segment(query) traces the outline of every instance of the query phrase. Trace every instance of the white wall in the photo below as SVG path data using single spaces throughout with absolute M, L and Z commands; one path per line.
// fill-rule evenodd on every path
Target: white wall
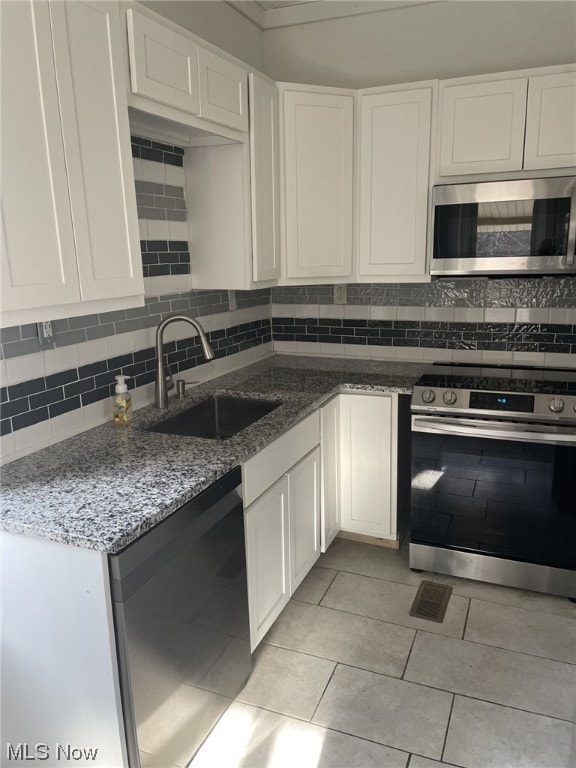
M 142 4 L 201 37 L 261 71 L 264 71 L 264 62 L 262 33 L 260 29 L 222 0 L 214 0 L 210 2 L 202 0 L 144 0 Z
M 366 87 L 438 77 L 442 78 L 565 63 L 576 61 L 576 2 L 560 0 L 451 0 L 443 2 L 264 31 L 265 73 L 276 80 L 348 87 Z

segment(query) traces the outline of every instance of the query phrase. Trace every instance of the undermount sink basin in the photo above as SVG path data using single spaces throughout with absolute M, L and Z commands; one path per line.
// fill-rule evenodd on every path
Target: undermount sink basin
M 149 427 L 149 431 L 174 435 L 215 439 L 225 439 L 235 435 L 281 405 L 281 402 L 217 394 L 209 397 L 186 410 Z

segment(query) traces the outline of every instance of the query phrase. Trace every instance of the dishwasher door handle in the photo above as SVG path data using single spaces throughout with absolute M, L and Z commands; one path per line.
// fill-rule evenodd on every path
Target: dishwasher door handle
M 451 419 L 443 417 L 432 417 L 412 416 L 412 432 L 425 432 L 435 434 L 521 441 L 526 442 L 576 446 L 576 428 L 572 427 L 512 422 L 508 423 L 470 419 Z

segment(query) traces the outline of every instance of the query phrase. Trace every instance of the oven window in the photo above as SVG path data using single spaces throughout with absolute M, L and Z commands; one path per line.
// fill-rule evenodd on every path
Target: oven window
M 439 205 L 435 206 L 434 247 L 433 257 L 437 259 L 548 256 L 567 255 L 569 221 L 571 200 L 567 198 Z
M 443 436 L 424 433 L 413 433 L 412 485 L 411 498 L 411 541 L 563 568 L 576 568 L 576 448 L 472 437 Z

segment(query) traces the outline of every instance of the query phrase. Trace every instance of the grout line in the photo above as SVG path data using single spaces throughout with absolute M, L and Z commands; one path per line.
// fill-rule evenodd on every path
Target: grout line
M 459 691 L 445 689 L 433 685 L 411 680 L 401 680 L 404 682 L 419 685 L 423 687 L 465 698 L 475 701 L 505 708 L 555 720 L 562 722 L 572 723 L 572 720 L 527 709 L 509 704 L 483 698 Z M 387 674 L 382 676 L 388 677 Z
M 464 641 L 466 632 L 468 620 L 471 608 L 472 600 L 472 598 L 468 598 L 468 602 L 465 619 L 462 632 L 462 637 L 460 638 Z
M 416 637 L 418 633 L 421 630 L 416 630 L 413 637 L 409 652 L 407 656 L 403 671 L 401 676 L 400 679 L 404 680 L 404 676 L 405 676 L 410 658 L 415 644 Z
M 500 707 L 533 715 L 537 717 L 542 717 L 559 722 L 573 725 L 573 720 L 545 714 L 541 712 L 537 712 L 508 704 L 504 704 L 497 702 L 479 698 L 468 694 L 457 692 L 451 692 L 456 696 L 478 702 Z
M 289 715 L 272 710 L 262 706 L 246 702 L 237 702 L 239 703 L 261 711 L 274 713 L 286 718 L 295 720 L 312 726 L 316 728 L 351 737 L 362 741 L 391 749 L 404 754 L 409 758 L 411 753 L 405 749 L 400 748 L 392 745 L 362 736 L 357 735 L 348 731 L 340 730 L 336 728 L 305 720 L 294 715 Z
M 417 590 L 419 585 L 416 585 L 405 582 L 395 580 L 388 577 L 383 577 L 371 575 L 358 571 L 350 570 L 340 567 L 337 568 L 329 565 L 320 565 L 317 567 L 323 567 L 327 569 L 334 570 L 340 573 L 345 573 L 373 579 L 411 587 Z M 416 574 L 416 577 L 420 577 L 423 581 L 426 579 L 428 573 L 432 578 L 435 574 L 433 572 L 423 571 L 422 574 Z M 406 564 L 402 564 L 399 566 L 393 566 L 400 569 Z M 375 546 L 369 544 L 366 546 Z M 466 596 L 458 595 L 460 597 L 464 597 Z
M 457 695 L 453 694 L 450 710 L 449 716 L 447 722 L 445 734 L 442 748 L 441 752 L 440 761 L 443 761 L 444 757 L 444 753 L 446 748 L 446 744 L 452 716 L 456 696 Z
M 576 662 L 573 662 L 541 656 L 523 651 L 490 644 L 476 640 L 464 638 L 456 638 L 452 636 L 431 632 L 425 629 L 418 629 L 417 632 L 422 632 L 435 637 L 440 637 L 457 641 L 481 646 L 481 647 L 509 653 L 517 654 L 521 656 L 526 656 L 532 659 L 539 659 L 543 661 L 548 661 L 559 664 L 563 664 L 571 667 L 576 666 Z
M 331 662 L 337 665 L 343 666 L 388 678 L 392 680 L 401 680 L 401 677 L 389 673 L 376 671 L 372 669 L 360 666 L 347 662 L 332 658 L 328 658 L 324 656 L 319 656 L 308 651 L 299 650 L 289 646 L 263 640 L 267 646 L 285 650 L 315 659 Z M 416 683 L 415 684 L 425 687 L 433 688 L 433 686 L 429 686 L 424 684 Z M 408 683 L 413 681 L 404 681 Z M 442 689 L 434 689 L 438 690 Z
M 309 721 L 311 723 L 323 698 L 329 685 L 332 680 L 336 670 L 339 665 L 338 661 L 334 666 L 334 667 L 326 684 L 320 696 L 312 714 Z

